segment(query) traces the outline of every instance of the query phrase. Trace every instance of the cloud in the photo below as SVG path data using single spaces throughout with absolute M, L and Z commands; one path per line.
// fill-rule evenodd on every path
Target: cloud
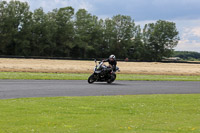
M 181 40 L 178 45 L 175 49 L 175 50 L 180 51 L 193 51 L 200 52 L 200 41 L 198 40 L 199 41 L 195 40 L 190 40 L 184 39 L 186 40 Z
M 193 27 L 195 28 L 191 29 L 192 35 L 199 37 L 200 37 L 200 27 Z
M 20 0 L 18 1 L 24 2 L 28 2 L 32 11 L 38 8 L 42 7 L 46 12 L 51 11 L 56 8 L 60 8 L 64 7 L 71 6 L 77 10 L 80 9 L 85 9 L 89 12 L 92 12 L 94 9 L 93 5 L 87 0 Z M 6 0 L 7 2 L 12 1 L 10 0 Z
M 178 46 L 177 45 L 176 50 L 185 51 L 195 51 L 200 52 L 200 19 L 196 19 L 198 20 L 177 20 L 176 22 L 178 26 L 177 27 L 180 32 L 180 40 Z
M 95 9 L 93 13 L 99 16 L 99 15 L 103 15 L 107 14 L 111 17 L 114 15 L 118 14 L 122 14 L 131 16 L 137 21 L 152 20 L 165 19 L 178 19 L 176 18 L 182 19 L 191 18 L 189 19 L 200 18 L 200 7 L 199 9 L 200 1 L 198 0 L 122 0 L 124 1 L 118 0 L 88 0 L 95 8 Z
M 55 6 L 60 7 L 62 7 L 71 6 L 77 10 L 80 9 L 85 9 L 90 12 L 91 11 L 93 10 L 93 5 L 89 2 L 86 0 L 49 0 L 53 3 L 56 3 Z M 47 4 L 50 2 L 48 1 L 45 3 Z
M 83 8 L 89 11 L 89 12 L 98 16 L 106 16 L 111 17 L 118 14 L 128 15 L 135 19 L 136 21 L 153 20 L 163 19 L 167 20 L 180 19 L 195 19 L 200 18 L 200 7 L 199 9 L 200 1 L 198 0 L 122 0 L 70 0 L 19 0 L 22 1 L 27 1 L 30 5 L 32 10 L 37 9 L 35 8 L 43 7 L 45 11 L 50 11 L 53 9 L 67 6 L 71 6 L 77 10 L 81 8 Z M 11 0 L 6 0 L 9 1 Z
M 17 1 L 25 2 L 29 2 L 29 0 L 19 0 Z M 4 1 L 10 2 L 12 0 L 2 0 Z M 1 1 L 1 0 L 0 0 L 0 1 Z

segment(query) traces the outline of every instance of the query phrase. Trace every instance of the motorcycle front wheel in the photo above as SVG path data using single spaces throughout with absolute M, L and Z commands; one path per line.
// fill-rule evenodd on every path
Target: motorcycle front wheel
M 92 74 L 88 79 L 88 83 L 91 84 L 95 82 L 96 80 L 94 74 Z

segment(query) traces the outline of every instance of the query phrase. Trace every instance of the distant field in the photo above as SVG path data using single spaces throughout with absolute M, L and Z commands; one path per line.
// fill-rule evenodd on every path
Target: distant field
M 64 60 L 58 60 L 38 59 L 11 59 L 1 58 L 0 61 L 0 71 L 3 72 L 37 72 L 58 73 L 90 73 L 92 72 L 95 65 L 94 61 L 84 61 Z M 138 74 L 157 75 L 200 75 L 200 64 L 175 63 L 168 63 L 148 62 L 118 62 L 118 66 L 120 67 L 121 71 L 120 73 L 125 74 Z

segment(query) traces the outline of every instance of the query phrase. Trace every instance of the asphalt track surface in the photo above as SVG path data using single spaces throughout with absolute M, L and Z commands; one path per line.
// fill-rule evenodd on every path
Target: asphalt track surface
M 200 82 L 192 82 L 186 81 L 188 82 L 178 81 L 115 81 L 113 84 L 101 83 L 88 84 L 87 81 L 81 80 L 0 80 L 0 99 L 22 98 L 27 97 L 46 97 L 69 96 L 96 96 L 119 95 L 126 95 L 149 94 L 189 94 L 200 93 Z

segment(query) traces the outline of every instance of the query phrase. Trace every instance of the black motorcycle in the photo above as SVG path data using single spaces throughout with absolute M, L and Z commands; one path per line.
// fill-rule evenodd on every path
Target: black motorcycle
M 103 64 L 105 63 L 103 61 L 99 62 L 98 66 L 97 63 L 97 61 L 95 60 L 96 65 L 94 69 L 94 73 L 88 78 L 88 83 L 93 84 L 91 83 L 98 82 L 108 82 L 106 83 L 110 84 L 115 81 L 116 77 L 116 76 L 115 72 L 118 71 L 120 71 L 118 67 L 117 66 L 115 71 L 112 70 L 112 68 L 110 68 Z

